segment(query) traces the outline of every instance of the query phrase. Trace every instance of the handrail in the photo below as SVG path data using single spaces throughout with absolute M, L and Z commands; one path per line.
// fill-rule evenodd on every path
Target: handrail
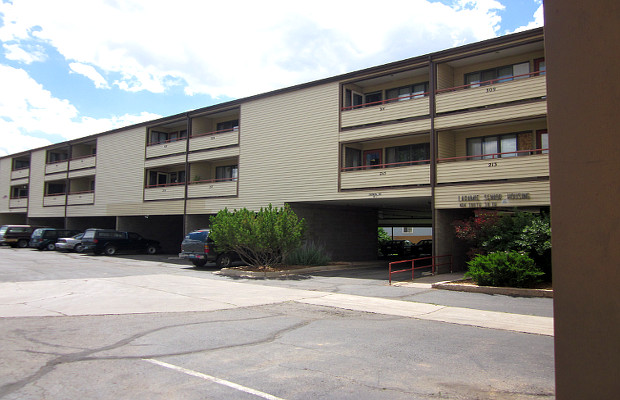
M 67 162 L 67 164 L 70 160 L 68 158 L 66 159 L 54 161 L 46 161 L 45 165 L 57 164 Z
M 539 154 L 543 154 L 544 151 L 549 151 L 549 148 L 544 148 L 542 149 L 519 150 L 510 152 L 493 153 L 474 155 L 454 157 L 442 158 L 437 159 L 437 162 L 452 161 L 473 159 L 473 158 L 477 159 L 481 159 L 485 160 L 490 159 L 502 158 L 501 155 L 510 154 L 523 154 L 532 155 L 531 153 Z M 482 158 L 486 156 L 488 158 Z
M 450 88 L 438 89 L 435 94 L 440 94 L 446 92 L 450 92 L 473 87 L 484 86 L 496 83 L 502 83 L 505 81 L 512 81 L 516 78 L 523 77 L 530 77 L 534 76 L 545 75 L 546 71 L 536 71 L 524 74 L 503 77 L 490 80 L 453 87 Z
M 92 157 L 96 157 L 96 154 L 88 154 L 90 155 L 79 156 L 73 157 L 69 159 L 69 161 L 73 161 L 87 158 Z
M 12 171 L 19 171 L 23 170 L 28 169 L 31 167 L 29 166 L 26 167 L 14 168 L 13 167 Z
M 356 166 L 350 167 L 345 167 L 341 168 L 341 172 L 344 172 L 354 170 L 362 170 L 377 169 L 393 167 L 404 166 L 414 165 L 421 164 L 426 164 L 430 163 L 430 160 L 417 160 L 413 161 L 405 161 L 401 162 L 371 165 Z
M 27 194 L 26 196 L 10 197 L 10 200 L 28 199 L 29 196 Z
M 94 190 L 87 190 L 85 191 L 81 191 L 69 192 L 68 195 L 85 194 L 95 193 L 94 192 Z
M 431 268 L 432 275 L 435 275 L 436 268 L 437 266 L 450 265 L 450 273 L 452 273 L 453 258 L 452 255 L 441 255 L 437 256 L 431 256 L 418 258 L 416 259 L 391 262 L 389 264 L 389 269 L 388 274 L 389 282 L 390 286 L 392 282 L 392 275 L 398 273 L 407 272 L 411 271 L 411 280 L 415 279 L 414 278 L 414 274 L 416 269 L 427 268 Z M 396 270 L 392 270 L 392 266 L 401 263 L 411 263 L 411 268 Z M 416 261 L 421 261 L 423 260 L 431 260 L 431 264 L 420 265 L 416 267 L 415 264 Z M 449 257 L 449 262 L 436 263 L 435 259 L 444 258 Z
M 60 193 L 56 193 L 50 194 L 48 193 L 44 194 L 44 197 L 61 196 L 66 196 L 67 194 L 66 192 L 62 192 Z
M 172 183 L 167 183 L 151 185 L 146 185 L 145 188 L 152 188 L 163 187 L 176 186 L 180 186 L 185 185 L 185 182 L 174 182 Z
M 216 178 L 218 179 L 213 179 L 201 180 L 193 181 L 189 182 L 190 185 L 195 184 L 214 183 L 229 181 L 236 181 L 239 179 L 237 178 Z
M 347 111 L 353 109 L 361 108 L 371 106 L 384 104 L 401 101 L 408 100 L 415 98 L 420 98 L 427 97 L 430 93 L 428 90 L 427 92 L 412 94 L 408 96 L 399 97 L 382 100 L 368 103 L 364 103 L 357 105 L 342 107 L 340 111 Z
M 239 131 L 239 127 L 232 127 L 234 128 L 230 128 L 219 130 L 194 134 L 193 133 L 190 137 L 192 138 L 210 135 L 225 133 L 230 132 L 237 132 Z
M 179 137 L 172 139 L 168 139 L 163 141 L 155 142 L 151 142 L 147 143 L 147 147 L 161 144 L 165 144 L 179 141 L 186 140 L 187 138 L 187 136 L 182 136 L 184 137 Z

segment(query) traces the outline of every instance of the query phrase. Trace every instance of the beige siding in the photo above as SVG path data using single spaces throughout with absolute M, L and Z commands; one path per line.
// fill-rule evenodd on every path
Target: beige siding
M 95 169 L 83 169 L 85 170 L 70 171 L 69 174 L 69 178 L 73 178 L 90 176 L 94 176 L 96 172 Z
M 172 165 L 185 164 L 185 154 L 178 155 L 166 157 L 154 159 L 149 159 L 144 162 L 144 168 L 151 168 Z
M 0 213 L 4 212 L 8 212 L 9 208 L 9 200 L 12 182 L 11 183 L 12 170 L 12 159 L 7 157 L 0 159 Z
M 11 186 L 27 184 L 29 183 L 29 178 L 23 178 L 21 179 L 11 180 L 10 183 Z
M 11 209 L 15 209 L 19 208 L 26 209 L 28 205 L 28 199 L 26 198 L 22 198 L 18 199 L 9 199 L 9 208 Z M 13 210 L 11 211 L 15 211 L 17 210 Z M 4 210 L 7 211 L 9 210 Z M 24 211 L 26 210 L 21 210 Z
M 549 181 L 532 181 L 530 182 L 509 183 L 501 184 L 489 184 L 458 186 L 449 186 L 437 187 L 435 190 L 435 207 L 440 209 L 461 208 L 506 207 L 546 206 L 550 205 Z
M 231 148 L 225 148 L 199 152 L 189 154 L 188 158 L 189 162 L 206 161 L 235 157 L 239 155 L 240 151 L 239 147 L 233 147 Z
M 455 157 L 455 136 L 453 132 L 439 132 L 437 136 L 438 150 L 438 158 L 442 158 Z
M 541 116 L 546 115 L 546 101 L 538 101 L 538 102 L 502 107 L 492 109 L 461 113 L 439 117 L 435 119 L 435 129 L 444 129 L 460 127 L 479 124 L 485 124 L 523 118 Z
M 69 163 L 69 169 L 72 170 L 88 168 L 94 168 L 96 165 L 96 156 L 92 155 L 94 156 L 85 157 L 77 159 L 71 160 Z
M 45 188 L 44 178 L 46 163 L 45 165 L 46 154 L 46 150 L 36 150 L 32 152 L 31 157 L 29 187 L 29 202 L 28 213 L 30 217 L 38 217 L 49 216 L 50 212 L 54 215 L 54 209 L 57 214 L 58 208 L 44 208 L 43 205 L 44 192 Z
M 57 210 L 46 210 L 44 217 L 45 216 L 57 216 L 64 215 L 64 208 L 67 197 L 66 195 L 53 195 L 49 196 L 45 196 L 43 200 L 44 207 L 63 207 L 62 213 L 60 215 Z
M 30 172 L 30 168 L 26 168 L 13 171 L 11 171 L 11 159 L 4 159 L 8 161 L 7 172 L 10 172 L 11 179 L 15 179 L 26 178 L 28 177 Z
M 528 99 L 539 98 L 546 96 L 546 76 L 537 76 L 535 77 L 525 78 L 486 86 L 476 87 L 450 92 L 439 93 L 437 96 L 437 101 L 436 112 L 441 113 L 496 104 Z
M 406 166 L 390 168 L 374 169 L 347 171 L 341 173 L 341 189 L 347 189 L 372 188 L 414 185 L 425 185 L 430 184 L 430 170 L 429 165 L 416 165 L 412 166 Z
M 49 174 L 45 175 L 44 180 L 46 182 L 52 181 L 56 181 L 63 180 L 67 178 L 67 174 L 66 172 L 62 172 L 62 173 Z
M 454 82 L 454 71 L 452 67 L 446 64 L 437 64 L 437 88 L 438 90 L 450 88 L 456 86 Z
M 145 188 L 144 193 L 144 200 L 164 200 L 184 198 L 185 192 L 185 185 L 180 185 L 178 186 L 171 186 L 161 187 Z
M 237 196 L 237 181 L 225 181 L 223 182 L 199 183 L 189 185 L 188 190 L 188 198 L 209 197 Z
M 238 130 L 234 131 L 206 135 L 190 138 L 190 151 L 195 151 L 200 150 L 211 149 L 219 147 L 230 146 L 239 144 L 239 131 Z
M 52 174 L 60 172 L 67 171 L 68 167 L 68 161 L 62 161 L 64 162 L 60 162 L 48 164 L 45 165 L 45 173 L 48 174 Z
M 98 140 L 98 155 L 95 197 L 96 209 L 96 215 L 141 215 L 144 184 L 144 140 L 147 128 L 141 127 L 102 136 Z
M 93 204 L 94 202 L 94 193 L 79 193 L 77 194 L 70 194 L 68 195 L 67 204 L 70 205 L 76 205 Z
M 355 129 L 343 131 L 340 132 L 340 140 L 344 142 L 347 141 L 358 141 L 374 139 L 413 133 L 420 133 L 430 131 L 430 118 L 425 119 L 400 123 L 391 124 L 379 126 L 360 129 Z
M 548 154 L 526 156 L 478 160 L 471 160 L 465 161 L 440 163 L 437 167 L 437 177 L 438 183 L 460 182 L 505 179 L 527 178 L 544 177 L 549 176 L 549 171 Z
M 430 114 L 429 107 L 429 97 L 413 99 L 380 105 L 375 105 L 367 107 L 342 111 L 341 115 L 342 123 L 342 127 L 346 127 L 373 123 L 389 121 L 426 115 Z
M 147 146 L 146 150 L 146 154 L 147 158 L 156 157 L 166 156 L 185 152 L 187 144 L 186 140 L 177 140 L 177 141 L 152 145 Z

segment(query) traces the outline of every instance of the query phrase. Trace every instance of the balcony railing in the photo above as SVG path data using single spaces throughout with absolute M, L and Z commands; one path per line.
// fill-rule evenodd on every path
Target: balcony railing
M 10 198 L 9 201 L 9 208 L 26 208 L 28 205 L 28 197 L 26 196 L 24 197 L 20 197 Z
M 96 159 L 96 155 L 91 154 L 89 155 L 75 157 L 69 160 L 69 169 L 72 170 L 78 169 L 91 168 L 95 167 Z
M 184 198 L 185 194 L 185 182 L 180 182 L 176 183 L 169 183 L 165 184 L 149 185 L 145 187 L 144 192 L 144 200 L 159 200 L 176 199 L 180 199 Z
M 26 167 L 24 168 L 16 169 L 11 171 L 11 179 L 15 180 L 16 179 L 27 178 L 29 175 L 30 171 L 30 167 Z
M 413 99 L 423 98 L 429 95 L 430 92 L 424 92 L 422 93 L 418 93 L 412 94 L 408 96 L 400 96 L 396 98 L 392 98 L 379 101 L 365 103 L 358 105 L 348 106 L 340 108 L 342 111 L 346 111 L 360 108 L 369 107 L 391 103 L 395 103 L 408 100 Z
M 89 190 L 87 191 L 78 191 L 69 193 L 67 201 L 68 205 L 75 205 L 94 204 L 94 190 Z
M 542 98 L 546 97 L 546 75 L 541 71 L 537 71 L 531 73 L 506 77 L 449 88 L 437 90 L 436 105 L 436 109 L 437 113 L 442 113 L 477 108 L 496 104 L 507 103 L 524 100 Z
M 341 189 L 354 189 L 371 188 L 422 185 L 430 185 L 430 160 L 420 160 L 418 161 L 412 161 L 382 164 L 378 165 L 365 166 L 345 167 L 341 169 Z
M 56 193 L 52 194 L 46 194 L 44 195 L 43 204 L 45 206 L 63 206 L 66 204 L 66 200 L 67 196 L 66 193 Z
M 470 156 L 444 158 L 438 159 L 437 172 L 437 183 L 466 182 L 528 178 L 549 177 L 548 149 L 534 149 L 510 152 L 485 154 Z
M 237 194 L 238 178 L 223 178 L 219 179 L 192 181 L 188 188 L 188 198 L 213 197 L 236 196 Z
M 45 174 L 51 174 L 59 172 L 63 172 L 67 171 L 69 162 L 68 160 L 61 160 L 63 161 L 58 161 L 50 162 L 46 163 L 45 168 Z
M 190 142 L 190 151 L 209 149 L 221 147 L 237 145 L 239 142 L 239 127 L 234 128 L 202 133 L 192 134 Z
M 180 153 L 184 153 L 186 149 L 186 138 L 177 138 L 179 139 L 166 140 L 166 141 L 150 143 L 147 145 L 146 152 L 146 156 L 147 158 L 164 156 L 172 154 Z
M 407 118 L 422 117 L 430 114 L 430 106 L 429 97 L 426 93 L 407 96 L 402 98 L 391 99 L 354 106 L 344 107 L 341 110 L 341 127 L 345 127 L 364 126 L 383 122 L 399 120 Z

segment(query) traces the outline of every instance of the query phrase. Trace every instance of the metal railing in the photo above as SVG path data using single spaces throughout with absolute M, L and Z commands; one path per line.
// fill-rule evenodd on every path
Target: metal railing
M 356 105 L 342 107 L 340 111 L 346 111 L 359 108 L 370 107 L 378 105 L 382 105 L 390 103 L 395 103 L 400 101 L 404 101 L 414 99 L 423 98 L 428 96 L 430 92 L 426 92 L 416 93 L 405 96 L 401 96 L 394 98 L 387 99 L 378 101 L 365 103 Z
M 341 168 L 341 172 L 351 171 L 356 170 L 363 170 L 378 169 L 395 167 L 416 165 L 420 165 L 429 164 L 431 160 L 416 160 L 414 161 L 407 161 L 381 164 L 371 165 L 356 166 L 346 167 Z
M 411 280 L 415 279 L 414 278 L 415 270 L 420 269 L 427 268 L 431 268 L 432 275 L 435 275 L 436 267 L 446 265 L 450 265 L 450 273 L 452 273 L 452 263 L 453 259 L 452 255 L 441 255 L 439 256 L 433 256 L 423 257 L 415 259 L 390 262 L 389 265 L 389 283 L 391 286 L 392 280 L 392 275 L 394 274 L 406 272 L 411 272 Z M 412 268 L 407 268 L 403 269 L 393 270 L 393 266 L 400 264 L 406 264 L 404 263 L 410 264 Z M 435 261 L 442 258 L 448 258 L 449 261 L 445 262 L 439 262 Z M 430 264 L 425 261 L 429 261 L 430 259 Z
M 477 82 L 473 83 L 449 88 L 439 89 L 435 92 L 438 94 L 476 87 L 485 86 L 512 81 L 516 79 L 523 78 L 529 78 L 535 76 L 545 75 L 546 71 L 536 71 L 524 74 L 510 76 L 506 76 L 484 81 Z
M 437 162 L 457 161 L 468 160 L 482 160 L 504 158 L 509 158 L 521 156 L 526 156 L 536 154 L 546 154 L 549 152 L 549 148 L 542 148 L 540 149 L 518 150 L 514 151 L 497 153 L 491 153 L 474 155 L 454 157 L 442 158 L 437 159 Z M 507 157 L 505 155 L 513 155 Z

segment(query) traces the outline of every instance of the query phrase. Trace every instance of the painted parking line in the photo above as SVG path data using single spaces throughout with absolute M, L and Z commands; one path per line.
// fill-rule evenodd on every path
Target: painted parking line
M 232 388 L 262 398 L 270 400 L 284 400 L 282 398 L 247 387 L 219 378 L 195 371 L 171 364 L 153 359 L 143 359 L 144 361 L 170 369 L 208 381 Z

